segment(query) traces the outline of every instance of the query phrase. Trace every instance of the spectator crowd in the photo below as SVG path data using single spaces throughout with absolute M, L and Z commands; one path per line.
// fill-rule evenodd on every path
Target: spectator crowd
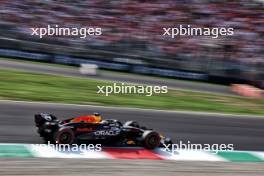
M 264 3 L 251 0 L 203 0 L 199 1 L 195 0 L 106 0 L 74 0 L 68 1 L 64 0 L 0 0 L 0 24 L 12 26 L 12 31 L 22 35 L 30 35 L 29 27 L 44 27 L 57 24 L 62 26 L 77 27 L 100 27 L 103 31 L 103 35 L 85 39 L 64 37 L 63 40 L 78 46 L 84 45 L 107 49 L 120 52 L 126 50 L 147 55 L 168 56 L 178 58 L 185 58 L 202 57 L 206 55 L 210 52 L 210 57 L 217 59 L 224 56 L 231 60 L 246 64 L 264 64 Z M 218 27 L 234 28 L 234 36 L 223 36 L 216 39 L 207 36 L 187 37 L 189 36 L 176 37 L 174 39 L 162 36 L 164 27 L 177 27 L 179 24 L 202 28 L 207 27 L 211 28 Z M 55 37 L 54 40 L 61 40 Z

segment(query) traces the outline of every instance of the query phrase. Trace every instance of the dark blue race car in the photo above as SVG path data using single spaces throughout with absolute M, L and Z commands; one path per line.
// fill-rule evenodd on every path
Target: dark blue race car
M 133 121 L 128 121 L 123 124 L 119 121 L 115 119 L 110 119 L 102 120 L 100 114 L 96 113 L 89 115 L 81 116 L 60 121 L 54 115 L 45 113 L 35 114 L 35 124 L 37 128 L 38 133 L 47 141 L 54 143 L 61 144 L 87 144 L 92 143 L 101 144 L 107 146 L 127 146 L 131 145 L 136 146 L 143 146 L 148 149 L 153 149 L 157 147 L 166 145 L 172 143 L 170 139 L 164 137 L 159 133 L 145 127 L 140 126 L 137 122 Z

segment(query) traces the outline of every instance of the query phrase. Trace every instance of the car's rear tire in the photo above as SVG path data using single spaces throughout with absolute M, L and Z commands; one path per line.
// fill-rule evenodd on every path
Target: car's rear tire
M 160 142 L 161 140 L 160 135 L 156 132 L 149 130 L 148 130 L 144 132 L 142 136 L 143 140 L 143 144 L 145 148 L 149 149 L 153 149 L 159 146 L 160 146 Z
M 75 140 L 75 136 L 74 133 L 71 128 L 62 128 L 58 130 L 55 134 L 54 139 L 55 143 L 60 144 L 73 144 Z

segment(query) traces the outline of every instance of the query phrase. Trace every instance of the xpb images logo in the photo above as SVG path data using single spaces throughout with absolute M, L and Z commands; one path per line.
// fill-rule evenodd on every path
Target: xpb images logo
M 154 94 L 164 94 L 168 93 L 168 87 L 166 86 L 157 86 L 139 85 L 127 85 L 124 83 L 119 84 L 115 83 L 113 85 L 101 86 L 98 85 L 97 88 L 97 94 L 102 94 L 106 96 L 110 96 L 112 94 L 136 94 L 148 96 L 152 96 Z

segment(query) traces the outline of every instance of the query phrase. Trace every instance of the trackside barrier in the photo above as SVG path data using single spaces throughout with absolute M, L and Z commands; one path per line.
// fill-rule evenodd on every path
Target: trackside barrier
M 131 65 L 131 64 L 112 61 L 111 60 L 110 62 L 108 57 L 108 61 L 99 60 L 92 58 L 81 58 L 69 56 L 57 55 L 50 54 L 34 53 L 24 51 L 5 49 L 0 49 L 0 56 L 9 57 L 13 57 L 28 60 L 33 60 L 49 62 L 68 65 L 92 64 L 94 64 L 101 68 L 106 69 L 108 69 L 120 71 L 125 71 L 137 73 L 142 74 L 148 74 L 167 77 L 180 78 L 196 80 L 201 80 L 208 81 L 208 74 L 204 73 L 191 72 L 172 69 L 174 70 L 168 69 L 154 68 L 150 66 L 135 65 Z M 86 72 L 85 70 L 84 73 Z
M 231 90 L 236 93 L 242 96 L 254 98 L 256 98 L 260 99 L 264 97 L 264 91 L 253 86 L 248 85 L 244 84 L 232 84 L 231 86 Z
M 86 75 L 97 75 L 97 71 L 98 67 L 96 64 L 80 64 L 80 68 L 79 70 L 81 74 Z

